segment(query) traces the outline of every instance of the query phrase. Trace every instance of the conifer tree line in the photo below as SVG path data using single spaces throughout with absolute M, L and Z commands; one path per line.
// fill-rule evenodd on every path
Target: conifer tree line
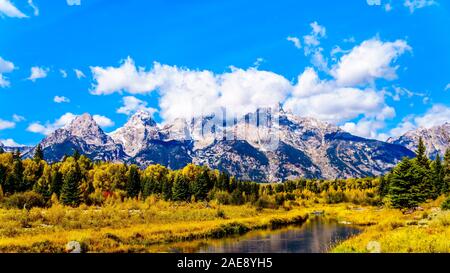
M 421 139 L 414 158 L 405 158 L 385 176 L 375 177 L 339 179 L 329 180 L 301 178 L 280 183 L 267 184 L 241 181 L 224 172 L 190 164 L 180 170 L 172 170 L 160 165 L 151 165 L 144 169 L 122 163 L 94 162 L 75 150 L 72 156 L 65 156 L 61 162 L 49 164 L 44 160 L 44 154 L 41 145 L 36 146 L 34 157 L 29 159 L 21 159 L 19 151 L 10 154 L 0 150 L 0 199 L 12 199 L 21 206 L 25 203 L 29 206 L 47 206 L 55 202 L 75 207 L 81 204 L 100 205 L 108 199 L 121 200 L 132 198 L 143 200 L 153 195 L 165 200 L 191 202 L 217 199 L 222 204 L 237 204 L 251 203 L 263 207 L 270 207 L 274 205 L 282 205 L 286 201 L 293 201 L 297 198 L 310 198 L 323 197 L 327 203 L 350 202 L 377 205 L 388 202 L 395 208 L 412 208 L 427 200 L 449 193 L 450 186 L 450 150 L 446 152 L 443 160 L 439 155 L 433 161 L 427 157 L 424 143 Z

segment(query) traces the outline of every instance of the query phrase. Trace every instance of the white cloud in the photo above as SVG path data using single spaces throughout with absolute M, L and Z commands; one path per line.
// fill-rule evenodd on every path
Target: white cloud
M 444 105 L 440 104 L 437 104 L 432 106 L 432 108 L 427 111 L 423 116 L 418 116 L 414 118 L 415 123 L 418 127 L 422 127 L 429 128 L 437 125 L 441 125 L 445 123 L 446 122 L 450 122 L 450 108 Z
M 32 123 L 27 127 L 27 131 L 35 133 L 43 134 L 44 135 L 48 135 L 52 133 L 56 130 L 70 124 L 70 123 L 78 116 L 74 114 L 69 112 L 63 115 L 59 118 L 52 122 L 47 121 L 44 125 L 40 122 L 36 122 Z M 104 116 L 100 115 L 93 115 L 93 119 L 96 121 L 99 126 L 104 127 L 109 127 L 114 125 L 114 122 L 110 119 Z
M 18 18 L 26 18 L 29 17 L 22 12 L 16 7 L 12 4 L 10 0 L 0 0 L 0 16 L 4 16 Z
M 405 0 L 404 2 L 404 6 L 408 8 L 412 14 L 415 10 L 431 6 L 436 5 L 437 5 L 437 2 L 433 0 Z
M 34 15 L 37 16 L 39 15 L 39 9 L 33 2 L 33 0 L 28 0 L 28 3 L 29 5 L 33 10 Z
M 16 122 L 20 122 L 25 120 L 25 117 L 21 116 L 22 115 L 13 114 L 13 120 Z
M 9 129 L 14 128 L 15 126 L 15 122 L 5 120 L 1 119 L 0 120 L 0 130 Z
M 310 54 L 313 50 L 314 52 L 314 48 L 320 45 L 320 39 L 324 38 L 326 35 L 326 28 L 320 25 L 316 22 L 313 22 L 309 24 L 311 28 L 311 33 L 307 35 L 303 36 L 303 41 L 305 45 L 304 50 L 305 48 L 305 54 Z
M 78 69 L 74 69 L 75 74 L 78 79 L 84 78 L 86 77 L 84 73 L 80 70 Z
M 76 117 L 77 116 L 69 112 L 63 115 L 52 123 L 51 124 L 48 120 L 44 125 L 39 122 L 35 122 L 31 124 L 28 126 L 27 131 L 29 131 L 35 133 L 39 133 L 44 135 L 48 135 L 55 131 L 56 130 L 68 124 L 73 121 Z
M 446 90 L 444 91 L 450 90 L 450 83 L 448 84 L 447 84 L 444 90 Z
M 55 96 L 53 100 L 56 103 L 69 103 L 70 101 L 71 100 L 64 96 Z
M 10 83 L 7 78 L 3 76 L 4 73 L 8 73 L 12 72 L 15 68 L 14 64 L 12 62 L 5 60 L 1 57 L 0 58 L 0 88 L 7 87 L 11 84 Z
M 411 47 L 403 40 L 398 40 L 394 42 L 382 42 L 377 37 L 363 42 L 363 43 L 355 47 L 354 47 L 350 53 L 341 57 L 339 63 L 332 68 L 331 73 L 334 77 L 339 85 L 344 86 L 353 86 L 362 84 L 373 83 L 377 79 L 382 78 L 388 80 L 392 80 L 398 78 L 396 73 L 398 66 L 392 66 L 399 56 L 403 54 L 406 51 L 412 51 Z
M 328 79 L 321 79 L 315 68 L 308 68 L 298 76 L 297 82 L 291 82 L 282 76 L 273 72 L 260 70 L 256 67 L 241 69 L 232 67 L 229 72 L 217 74 L 207 70 L 199 71 L 156 63 L 149 69 L 136 66 L 130 56 L 117 67 L 91 67 L 94 81 L 91 91 L 92 94 L 99 95 L 116 93 L 147 94 L 158 91 L 160 115 L 165 122 L 178 118 L 186 118 L 213 113 L 221 113 L 224 108 L 229 116 L 241 116 L 262 107 L 272 106 L 282 103 L 286 109 L 302 116 L 309 116 L 334 123 L 358 135 L 379 139 L 386 136 L 378 133 L 385 125 L 385 121 L 396 116 L 395 110 L 386 103 L 386 96 L 400 96 L 408 93 L 406 89 L 392 94 L 384 90 L 378 90 L 372 85 L 366 85 L 380 78 L 387 79 L 395 79 L 397 67 L 392 64 L 404 51 L 412 49 L 403 41 L 383 42 L 376 37 L 362 43 L 338 59 L 331 71 L 327 69 L 328 61 L 321 53 L 323 49 L 316 46 L 311 57 L 314 65 L 328 74 Z M 147 108 L 147 103 L 132 96 L 123 97 L 123 106 L 116 111 L 128 115 L 141 108 Z M 322 37 L 326 35 L 325 29 L 314 23 L 311 31 Z
M 300 49 L 301 47 L 301 43 L 298 37 L 296 37 L 288 36 L 287 39 L 287 41 L 289 41 L 293 43 L 296 48 Z
M 116 92 L 126 91 L 133 94 L 146 93 L 154 89 L 162 81 L 157 78 L 156 73 L 151 72 L 146 72 L 144 68 L 136 68 L 133 60 L 129 56 L 126 60 L 122 61 L 121 66 L 117 68 L 113 67 L 108 67 L 104 68 L 100 67 L 91 67 L 91 72 L 96 83 L 91 91 L 92 94 L 100 95 L 101 94 L 110 94 Z M 160 66 L 159 64 L 155 64 L 155 68 Z
M 0 143 L 3 143 L 5 146 L 10 147 L 21 147 L 26 146 L 21 144 L 20 144 L 13 140 L 14 139 L 8 138 L 10 139 L 0 139 Z
M 123 104 L 124 105 L 115 112 L 123 114 L 130 115 L 138 111 L 144 111 L 148 112 L 152 114 L 156 112 L 157 111 L 155 108 L 147 107 L 147 102 L 144 101 L 137 98 L 133 96 L 126 96 L 122 98 Z
M 70 6 L 72 6 L 77 5 L 77 6 L 81 5 L 81 0 L 67 0 L 67 4 Z
M 68 74 L 67 73 L 64 69 L 60 69 L 59 72 L 60 72 L 62 77 L 65 78 L 67 78 Z
M 93 86 L 92 93 L 96 95 L 127 92 L 132 94 L 145 93 L 156 91 L 160 93 L 160 102 L 161 114 L 164 119 L 171 120 L 180 117 L 187 117 L 220 111 L 221 107 L 226 107 L 229 114 L 244 114 L 262 106 L 273 105 L 284 100 L 291 86 L 288 80 L 281 76 L 271 72 L 261 71 L 255 68 L 244 69 L 231 68 L 231 72 L 216 75 L 210 71 L 204 71 L 192 70 L 154 63 L 153 68 L 147 71 L 143 68 L 136 68 L 132 59 L 128 58 L 118 68 L 112 67 L 103 68 L 99 67 L 92 67 L 93 77 L 96 82 Z M 124 112 L 128 111 L 123 108 Z
M 114 122 L 110 119 L 107 117 L 100 115 L 93 115 L 93 118 L 100 127 L 109 127 L 114 126 Z
M 411 130 L 414 130 L 418 128 L 428 128 L 436 126 L 441 125 L 447 122 L 450 122 L 450 107 L 440 104 L 436 104 L 431 107 L 427 112 L 422 115 L 410 115 L 403 119 L 401 123 L 400 123 L 394 128 L 390 130 L 390 135 L 393 137 L 398 137 Z
M 341 129 L 352 134 L 363 137 L 372 139 L 385 140 L 385 135 L 383 134 L 379 134 L 378 131 L 383 128 L 385 127 L 385 123 L 382 121 L 366 119 L 362 119 L 356 123 L 352 122 L 348 122 L 341 126 Z
M 311 31 L 309 35 L 303 36 L 304 52 L 305 56 L 311 56 L 311 63 L 320 70 L 328 72 L 328 60 L 324 57 L 322 53 L 323 49 L 320 45 L 320 40 L 326 36 L 326 28 L 320 25 L 316 22 L 310 23 Z
M 37 80 L 37 79 L 46 78 L 49 71 L 49 69 L 48 68 L 35 66 L 31 68 L 31 75 L 26 79 L 33 81 L 33 82 Z
M 374 5 L 378 6 L 381 5 L 381 0 L 366 0 L 367 4 L 370 6 L 374 6 Z

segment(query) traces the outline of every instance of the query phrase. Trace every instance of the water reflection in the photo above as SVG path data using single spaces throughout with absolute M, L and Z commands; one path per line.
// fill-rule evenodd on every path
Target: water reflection
M 360 232 L 357 228 L 347 225 L 342 225 L 335 221 L 319 217 L 314 217 L 304 224 L 300 226 L 293 226 L 286 228 L 273 231 L 253 231 L 243 236 L 227 238 L 220 240 L 203 240 L 191 242 L 175 244 L 166 247 L 166 251 L 175 252 L 220 253 L 318 253 L 327 252 L 331 246 Z

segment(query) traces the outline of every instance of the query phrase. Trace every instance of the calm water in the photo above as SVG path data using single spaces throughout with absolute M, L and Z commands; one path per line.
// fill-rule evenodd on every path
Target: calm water
M 170 252 L 185 252 L 208 253 L 316 253 L 327 252 L 331 246 L 360 232 L 357 228 L 347 225 L 340 224 L 335 221 L 325 219 L 320 217 L 315 217 L 300 226 L 292 226 L 284 229 L 264 231 L 256 231 L 248 233 L 246 235 L 218 240 L 203 240 L 186 243 L 181 243 L 168 246 L 166 250 Z

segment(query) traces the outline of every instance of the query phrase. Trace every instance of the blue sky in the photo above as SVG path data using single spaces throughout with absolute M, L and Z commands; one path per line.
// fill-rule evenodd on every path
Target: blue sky
M 450 104 L 446 88 L 450 81 L 450 25 L 449 2 L 441 0 L 388 0 L 315 1 L 284 0 L 272 1 L 190 1 L 48 0 L 0 0 L 0 142 L 34 145 L 53 130 L 64 125 L 77 115 L 87 112 L 93 114 L 107 133 L 121 126 L 138 109 L 151 111 L 158 122 L 214 111 L 219 107 L 229 107 L 234 114 L 240 115 L 257 107 L 279 102 L 298 115 L 311 116 L 334 123 L 355 134 L 367 137 L 382 139 L 422 126 L 431 126 L 450 120 Z

